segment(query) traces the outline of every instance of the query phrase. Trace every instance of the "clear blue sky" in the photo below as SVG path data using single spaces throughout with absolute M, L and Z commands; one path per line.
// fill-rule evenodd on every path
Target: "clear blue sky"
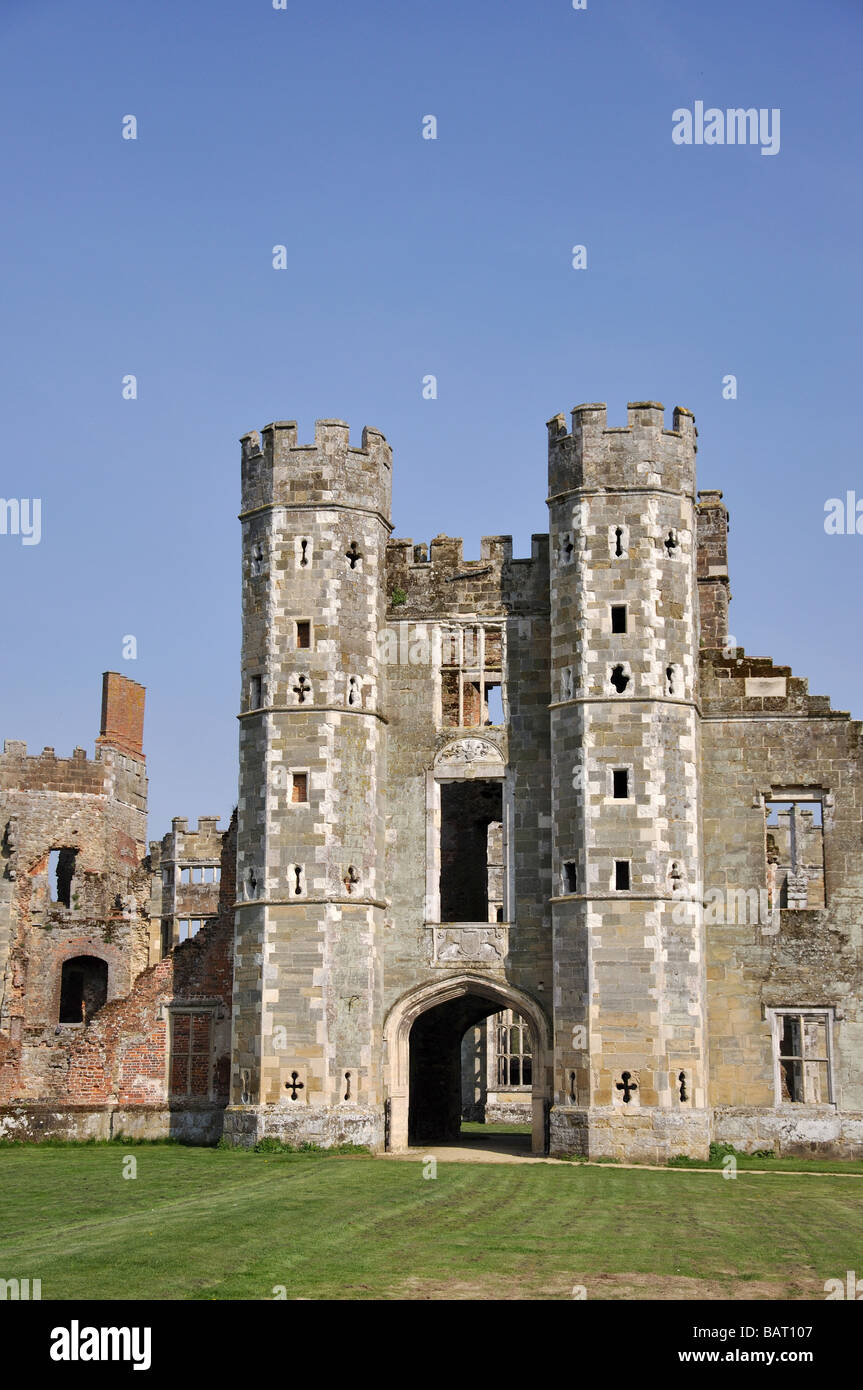
M 700 487 L 721 487 L 732 513 L 732 632 L 748 651 L 789 664 L 838 707 L 863 717 L 859 601 L 863 538 L 824 535 L 824 500 L 863 487 L 860 439 L 862 5 L 856 0 L 593 0 L 580 12 L 568 0 L 292 1 L 280 12 L 267 0 L 3 0 L 0 12 L 4 293 L 0 497 L 41 497 L 44 535 L 37 547 L 0 535 L 3 632 L 0 735 L 66 754 L 98 733 L 100 672 L 115 668 L 146 684 L 152 838 L 176 815 L 229 814 L 236 796 L 239 617 L 239 435 L 272 419 L 296 418 L 307 442 L 317 416 L 380 427 L 396 449 L 394 528 L 400 536 L 464 535 L 469 558 L 483 534 L 514 533 L 516 554 L 528 554 L 530 532 L 545 530 L 545 419 L 582 401 L 608 400 L 610 423 L 624 424 L 626 400 L 651 398 L 693 409 L 700 429 Z M 672 144 L 672 111 L 700 100 L 708 106 L 781 108 L 781 150 Z M 571 269 L 570 247 L 588 246 L 588 270 Z M 420 139 L 425 114 L 439 119 L 438 141 Z M 121 399 L 124 374 L 138 376 L 138 400 Z M 438 376 L 438 400 L 422 400 L 421 378 Z M 724 374 L 738 376 L 739 399 L 722 400 Z M 289 269 L 272 269 L 272 246 L 287 245 Z M 124 115 L 137 116 L 138 141 L 120 138 Z M 123 635 L 137 636 L 138 660 L 122 661 Z

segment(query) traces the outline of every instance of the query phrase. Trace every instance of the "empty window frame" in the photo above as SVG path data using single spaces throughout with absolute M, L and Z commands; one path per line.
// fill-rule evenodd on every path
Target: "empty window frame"
M 58 1023 L 87 1023 L 106 1002 L 108 993 L 108 966 L 104 959 L 83 955 L 64 960 L 61 971 Z
M 311 649 L 312 643 L 312 627 L 311 620 L 303 619 L 298 619 L 296 622 L 296 648 L 299 650 Z
M 179 920 L 179 941 L 182 942 L 190 939 L 197 935 L 201 928 L 209 924 L 214 919 L 206 918 L 185 918 Z
M 502 685 L 486 682 L 485 687 L 486 710 L 488 717 L 486 721 L 489 725 L 495 726 L 504 724 L 504 716 L 502 690 Z
M 573 861 L 566 861 L 563 865 L 563 881 L 562 886 L 564 894 L 575 894 L 578 890 L 577 864 Z
M 775 791 L 772 798 L 765 802 L 765 840 L 767 867 L 768 906 L 801 910 L 820 909 L 826 907 L 823 829 L 823 809 L 820 795 L 796 796 Z
M 261 708 L 262 704 L 263 683 L 261 674 L 251 675 L 249 682 L 249 706 L 250 710 L 256 710 Z
M 832 1009 L 779 1008 L 768 1011 L 772 1028 L 775 1075 L 775 1100 L 777 1105 L 792 1104 L 824 1105 L 834 1103 Z
M 466 728 L 500 725 L 504 722 L 503 694 L 502 690 L 503 640 L 502 628 L 472 625 L 444 628 L 441 635 L 441 721 L 444 726 Z
M 631 884 L 630 861 L 615 860 L 615 891 L 629 891 Z
M 504 922 L 504 870 L 503 825 L 501 820 L 490 821 L 487 828 L 486 850 L 488 922 Z
M 629 773 L 628 769 L 612 769 L 612 793 L 613 799 L 622 800 L 629 799 Z
M 291 802 L 294 804 L 307 804 L 309 799 L 308 794 L 308 772 L 304 771 L 294 771 L 291 775 Z
M 503 918 L 503 791 L 501 780 L 462 780 L 441 784 L 440 858 L 440 901 L 441 921 L 481 923 L 498 920 L 498 908 Z
M 220 882 L 220 876 L 221 872 L 220 865 L 214 864 L 195 864 L 181 867 L 181 882 L 185 884 L 216 883 Z
M 62 848 L 50 851 L 48 870 L 52 901 L 71 908 L 71 886 L 75 871 L 78 850 L 73 848 Z

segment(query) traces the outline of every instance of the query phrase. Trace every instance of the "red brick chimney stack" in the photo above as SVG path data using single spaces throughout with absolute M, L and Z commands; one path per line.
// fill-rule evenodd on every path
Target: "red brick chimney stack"
M 103 674 L 102 701 L 100 734 L 96 744 L 110 746 L 130 756 L 143 761 L 143 728 L 146 691 L 143 686 L 118 673 L 109 671 Z

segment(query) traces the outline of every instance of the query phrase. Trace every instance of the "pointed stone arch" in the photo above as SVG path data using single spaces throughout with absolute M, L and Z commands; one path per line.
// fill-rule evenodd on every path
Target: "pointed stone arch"
M 404 994 L 390 1009 L 383 1028 L 385 1089 L 388 1109 L 388 1150 L 403 1151 L 409 1147 L 408 1133 L 410 1094 L 410 1032 L 415 1021 L 428 1010 L 462 997 L 471 996 L 487 1000 L 494 1008 L 489 1012 L 512 1008 L 527 1021 L 531 1030 L 534 1061 L 532 1092 L 532 1152 L 541 1154 L 547 1151 L 547 1114 L 551 1096 L 553 1045 L 551 1025 L 543 1007 L 530 995 L 506 981 L 467 972 L 418 985 Z

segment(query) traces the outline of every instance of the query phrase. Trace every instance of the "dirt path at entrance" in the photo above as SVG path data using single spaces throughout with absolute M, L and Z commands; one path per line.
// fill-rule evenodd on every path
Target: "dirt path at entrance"
M 570 1160 L 532 1154 L 530 1136 L 499 1134 L 487 1136 L 468 1135 L 457 1142 L 411 1148 L 403 1152 L 380 1154 L 376 1156 L 394 1160 L 419 1162 L 431 1157 L 441 1162 L 509 1164 L 547 1164 L 577 1166 L 598 1166 L 639 1171 L 657 1171 L 666 1173 L 712 1173 L 724 1178 L 724 1168 L 672 1167 L 661 1165 L 586 1162 L 574 1164 Z M 737 1174 L 769 1175 L 795 1177 L 822 1177 L 863 1179 L 863 1173 L 847 1173 L 832 1171 L 740 1168 Z
M 501 1163 L 558 1163 L 566 1161 L 532 1154 L 530 1134 L 493 1133 L 488 1135 L 470 1134 L 464 1133 L 460 1139 L 441 1144 L 432 1144 L 426 1147 L 414 1146 L 403 1152 L 383 1155 L 387 1157 L 414 1160 L 432 1156 L 442 1161 Z

